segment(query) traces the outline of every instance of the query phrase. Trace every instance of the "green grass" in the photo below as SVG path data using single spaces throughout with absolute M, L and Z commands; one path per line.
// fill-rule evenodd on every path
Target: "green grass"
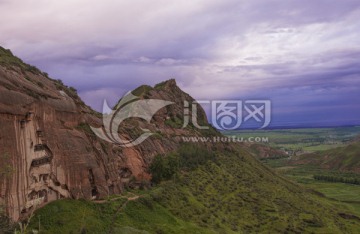
M 347 143 L 358 135 L 360 134 L 360 127 L 340 127 L 336 128 L 316 128 L 294 129 L 287 129 L 265 130 L 247 130 L 225 131 L 221 133 L 230 136 L 237 136 L 245 138 L 254 137 L 268 137 L 270 146 L 277 148 L 286 150 L 310 152 L 316 152 L 325 150 L 330 149 L 341 146 Z
M 360 157 L 359 159 L 360 151 L 360 141 L 355 141 L 350 144 L 332 149 L 317 152 L 309 154 L 305 154 L 299 155 L 292 157 L 291 162 L 293 164 L 308 164 L 315 165 L 320 168 L 331 170 L 345 171 L 354 172 L 359 172 L 360 164 Z
M 39 230 L 40 224 L 40 233 L 105 233 L 185 233 L 213 233 L 212 231 L 196 226 L 195 224 L 178 219 L 158 203 L 153 201 L 149 195 L 144 195 L 137 200 L 128 201 L 124 198 L 100 204 L 82 200 L 59 200 L 51 203 L 43 208 L 39 209 L 31 220 L 30 230 L 34 229 Z
M 213 229 L 219 233 L 260 232 L 297 232 L 312 231 L 332 233 L 340 230 L 336 226 L 337 212 L 332 201 L 314 195 L 308 194 L 294 185 L 283 181 L 279 181 L 270 174 L 260 174 L 248 172 L 248 165 L 240 160 L 228 160 L 225 156 L 219 165 L 215 163 L 210 163 L 199 168 L 190 175 L 185 176 L 181 182 L 176 184 L 170 183 L 164 188 L 160 201 L 175 214 L 186 220 L 191 220 L 202 226 Z M 286 184 L 285 188 L 281 186 Z
M 360 217 L 360 186 L 358 185 L 354 185 L 341 183 L 321 182 L 315 181 L 310 182 L 312 183 L 307 183 L 307 187 L 311 188 L 322 193 L 328 197 L 339 201 L 348 209 L 355 214 Z
M 134 90 L 132 92 L 133 95 L 140 97 L 140 96 L 148 94 L 149 91 L 153 89 L 151 86 L 145 85 L 141 85 L 143 86 L 140 86 Z
M 37 211 L 31 221 L 30 229 L 38 229 L 40 222 L 40 229 L 41 233 L 80 233 L 91 230 L 92 233 L 103 233 L 110 224 L 111 220 L 111 214 L 115 212 L 117 206 L 121 205 L 124 201 L 115 201 L 108 205 L 102 205 L 92 204 L 91 202 L 80 200 L 58 200 Z
M 306 188 L 312 189 L 322 193 L 327 197 L 339 201 L 339 205 L 349 210 L 354 213 L 360 217 L 360 186 L 358 185 L 320 181 L 314 179 L 312 175 L 321 174 L 330 175 L 343 177 L 345 178 L 350 177 L 354 177 L 358 178 L 360 175 L 352 173 L 348 173 L 340 172 L 335 170 L 331 171 L 322 169 L 314 165 L 303 165 L 287 166 L 287 159 L 277 159 L 275 160 L 264 160 L 263 162 L 269 166 L 274 168 L 280 174 L 288 178 L 301 184 Z
M 145 195 L 144 197 L 140 197 L 137 201 L 133 201 L 129 202 L 123 212 L 120 213 L 114 226 L 114 230 L 121 230 L 126 227 L 135 227 L 139 230 L 145 230 L 150 233 L 213 233 L 212 231 L 204 228 L 202 228 L 193 223 L 185 221 L 176 217 L 168 210 L 152 199 L 149 195 Z
M 216 147 L 213 151 L 215 158 L 203 161 L 195 167 L 188 170 L 183 168 L 171 180 L 163 182 L 150 190 L 125 194 L 118 200 L 113 200 L 100 204 L 84 201 L 63 200 L 54 202 L 38 210 L 31 224 L 31 228 L 37 228 L 40 216 L 41 233 L 80 233 L 86 231 L 90 233 L 165 233 L 302 233 L 338 233 L 342 232 L 353 233 L 360 233 L 360 222 L 355 219 L 345 219 L 338 214 L 342 213 L 350 214 L 357 211 L 355 206 L 350 206 L 346 203 L 320 196 L 314 192 L 309 191 L 312 187 L 300 186 L 278 175 L 249 155 L 245 149 L 235 148 L 220 149 Z M 195 157 L 198 151 L 194 150 L 188 150 L 184 153 L 179 150 L 180 156 Z M 136 193 L 140 198 L 128 202 L 126 197 L 130 197 L 132 193 Z M 300 170 L 298 176 L 309 180 Z
M 340 201 L 360 202 L 360 186 L 358 185 L 352 185 L 341 183 L 319 182 L 314 181 L 313 183 L 309 184 L 309 187 L 317 190 L 327 195 L 328 197 L 336 199 Z
M 2 47 L 0 47 L 0 65 L 4 66 L 10 69 L 15 66 L 15 67 L 19 67 L 22 71 L 26 71 L 31 72 L 35 74 L 41 74 L 42 72 L 37 68 L 33 66 L 26 64 L 19 58 L 13 55 L 11 51 Z
M 281 232 L 309 232 L 336 233 L 340 231 L 339 222 L 343 225 L 341 230 L 356 231 L 356 225 L 352 225 L 352 221 L 342 220 L 337 214 L 341 205 L 333 201 L 305 192 L 294 186 L 285 182 L 278 182 L 290 185 L 284 189 L 277 185 L 269 186 L 268 179 L 259 183 L 254 182 L 262 176 L 253 174 L 253 181 L 240 173 L 234 173 L 239 167 L 233 168 L 229 171 L 224 171 L 222 166 L 209 162 L 189 174 L 183 175 L 175 181 L 168 181 L 149 191 L 134 191 L 124 196 L 131 197 L 136 193 L 141 196 L 138 200 L 129 201 L 125 198 L 110 201 L 99 205 L 88 201 L 64 200 L 55 201 L 37 211 L 31 223 L 30 229 L 38 229 L 40 219 L 40 233 L 100 233 L 161 233 L 243 233 L 254 232 L 258 233 Z M 348 213 L 351 208 L 344 205 L 341 209 Z M 223 163 L 230 165 L 232 161 L 226 162 L 226 159 Z M 240 184 L 238 178 L 243 177 Z M 245 169 L 249 165 L 244 165 Z

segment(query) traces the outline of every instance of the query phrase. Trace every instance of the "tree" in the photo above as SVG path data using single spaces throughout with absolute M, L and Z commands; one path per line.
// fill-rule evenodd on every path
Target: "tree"
M 160 183 L 163 178 L 164 170 L 164 161 L 162 156 L 157 154 L 153 160 L 152 164 L 150 166 L 150 171 L 152 175 L 152 182 L 156 183 Z
M 163 180 L 168 180 L 170 179 L 178 172 L 179 168 L 179 156 L 175 153 L 171 153 L 165 156 L 161 155 L 156 155 L 151 165 L 150 166 L 150 171 L 152 175 L 152 182 L 156 183 L 160 183 Z

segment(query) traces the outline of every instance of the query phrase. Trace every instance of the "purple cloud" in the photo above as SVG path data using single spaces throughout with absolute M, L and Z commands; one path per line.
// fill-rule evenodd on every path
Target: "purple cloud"
M 142 84 L 153 85 L 163 80 L 175 77 L 182 88 L 195 97 L 201 99 L 256 98 L 273 99 L 277 123 L 286 122 L 315 122 L 326 116 L 334 122 L 360 122 L 360 113 L 356 109 L 360 91 L 360 45 L 360 2 L 356 0 L 316 1 L 275 0 L 263 1 L 258 0 L 244 1 L 227 0 L 223 1 L 203 0 L 189 2 L 147 1 L 126 2 L 109 0 L 100 2 L 91 0 L 65 1 L 52 2 L 46 1 L 31 1 L 21 2 L 15 1 L 0 1 L 0 12 L 3 24 L 0 30 L 0 44 L 10 49 L 26 61 L 39 67 L 51 76 L 77 88 L 83 99 L 99 111 L 104 98 L 114 102 L 125 92 Z

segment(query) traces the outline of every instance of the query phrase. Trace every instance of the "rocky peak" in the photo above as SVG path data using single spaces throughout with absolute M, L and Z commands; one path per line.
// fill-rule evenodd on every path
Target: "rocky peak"
M 168 92 L 177 92 L 182 91 L 177 85 L 176 81 L 173 77 L 172 79 L 170 79 L 155 85 L 154 88 L 160 90 L 162 90 Z
M 179 89 L 179 87 L 178 87 L 175 79 L 173 78 L 174 79 L 170 79 L 158 84 L 159 85 L 161 85 L 159 86 L 163 85 L 164 89 L 168 91 L 172 90 L 173 89 Z
M 125 121 L 119 126 L 118 134 L 123 139 L 135 139 L 143 133 L 142 129 L 147 129 L 154 134 L 139 145 L 132 147 L 124 147 L 101 139 L 94 134 L 90 127 L 102 127 L 103 123 L 100 115 L 84 104 L 76 93 L 76 89 L 64 85 L 61 81 L 49 78 L 47 74 L 15 57 L 10 51 L 0 47 L 0 165 L 8 164 L 11 172 L 5 177 L 0 175 L 0 205 L 5 204 L 6 214 L 14 220 L 18 220 L 26 216 L 33 210 L 49 202 L 63 198 L 76 198 L 94 199 L 103 198 L 111 194 L 121 193 L 128 186 L 136 187 L 138 182 L 149 180 L 148 168 L 155 155 L 164 154 L 177 149 L 181 143 L 181 136 L 197 136 L 213 134 L 219 134 L 213 129 L 202 131 L 190 124 L 183 129 L 184 113 L 184 102 L 194 102 L 193 98 L 181 90 L 173 79 L 161 83 L 153 87 L 144 85 L 134 90 L 133 94 L 143 99 L 160 99 L 175 103 L 159 110 L 150 122 L 140 119 L 132 118 Z M 207 124 L 206 115 L 202 108 L 198 106 L 197 110 L 200 124 Z

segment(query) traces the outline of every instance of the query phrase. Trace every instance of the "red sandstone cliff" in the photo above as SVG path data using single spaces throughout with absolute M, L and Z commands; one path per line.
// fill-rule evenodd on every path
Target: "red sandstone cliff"
M 14 57 L 11 52 L 0 47 L 0 163 L 2 168 L 7 168 L 7 173 L 0 173 L 0 204 L 4 205 L 7 213 L 13 220 L 17 220 L 26 215 L 33 209 L 54 200 L 62 198 L 83 198 L 88 199 L 101 198 L 114 193 L 121 193 L 125 185 L 133 181 L 149 180 L 150 176 L 146 171 L 152 159 L 156 154 L 169 152 L 177 148 L 180 142 L 180 135 L 200 135 L 200 131 L 192 127 L 182 129 L 179 125 L 183 117 L 183 101 L 193 102 L 192 98 L 178 88 L 174 80 L 170 80 L 154 87 L 142 86 L 133 92 L 143 98 L 151 98 L 171 101 L 175 104 L 162 109 L 154 117 L 150 124 L 138 119 L 131 119 L 120 125 L 119 134 L 125 139 L 141 134 L 141 128 L 145 128 L 157 133 L 136 147 L 124 148 L 99 139 L 90 130 L 89 125 L 98 127 L 102 125 L 101 116 L 85 105 L 77 95 L 75 90 L 64 85 L 59 81 L 48 78 L 46 74 Z M 205 112 L 199 106 L 198 110 L 200 122 L 207 124 Z M 209 129 L 206 134 L 217 134 L 216 131 Z

